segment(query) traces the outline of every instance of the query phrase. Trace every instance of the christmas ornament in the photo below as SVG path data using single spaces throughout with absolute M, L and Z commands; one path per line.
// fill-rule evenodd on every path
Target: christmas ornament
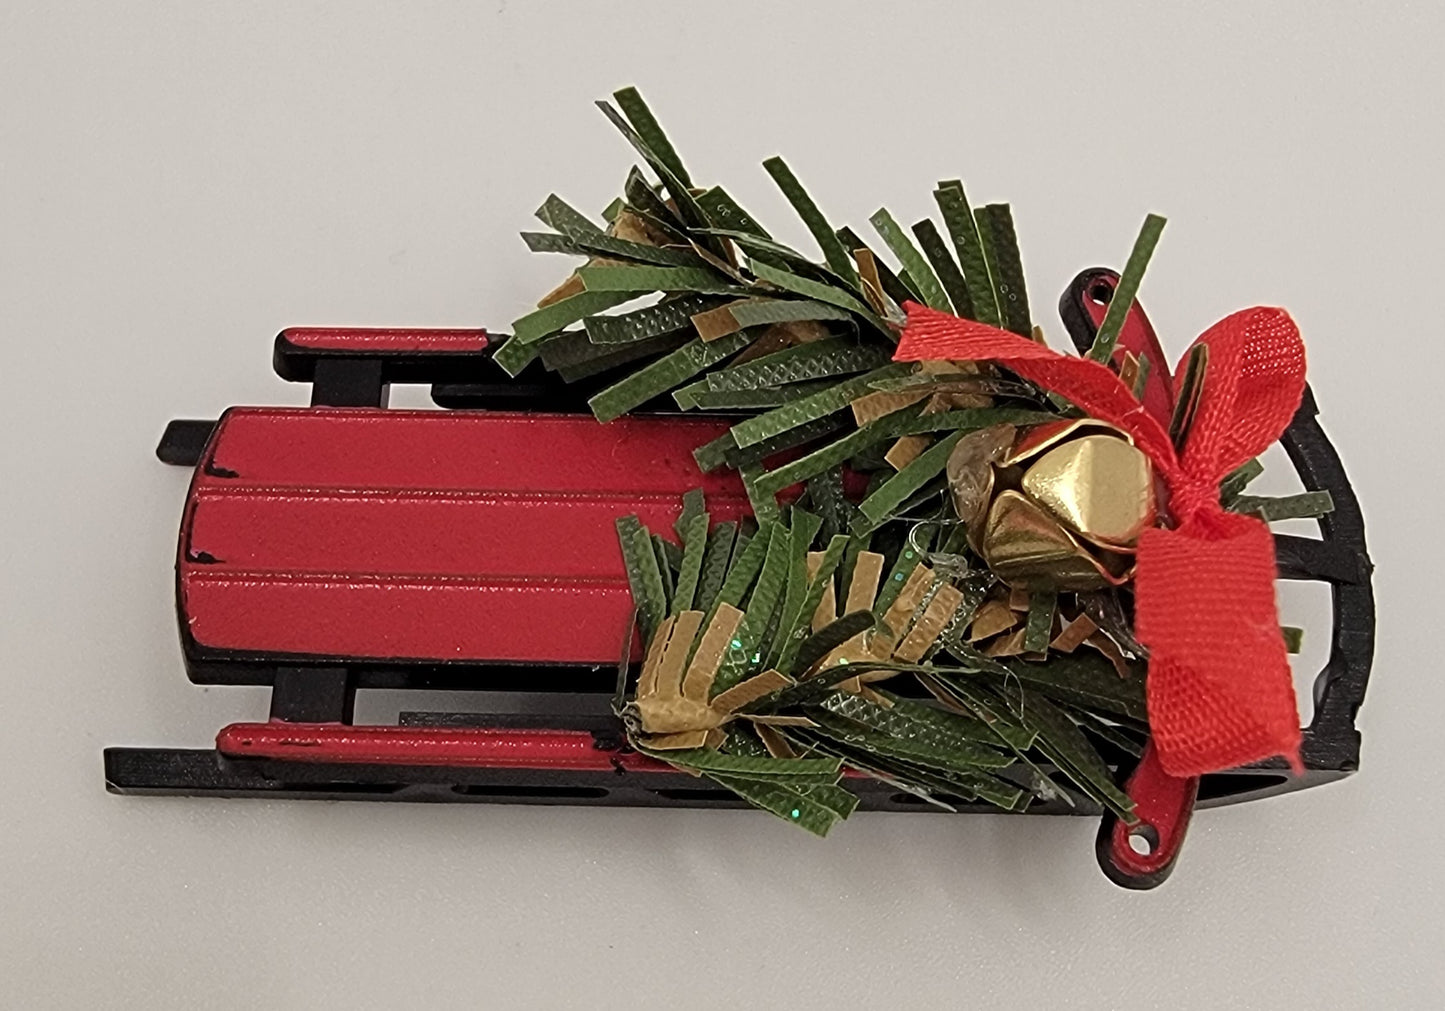
M 1009 205 L 974 207 L 957 180 L 934 190 L 939 216 L 904 229 L 886 209 L 869 218 L 880 244 L 831 224 L 781 158 L 763 163 L 822 252 L 813 257 L 779 241 L 722 188 L 697 186 L 639 94 L 627 88 L 601 107 L 642 159 L 598 222 L 552 195 L 537 213 L 550 230 L 523 235 L 530 249 L 583 260 L 499 341 L 479 331 L 290 329 L 276 340 L 281 376 L 314 385 L 309 409 L 233 408 L 217 422 L 172 422 L 161 458 L 195 467 L 177 562 L 183 645 L 193 681 L 272 685 L 272 721 L 225 728 L 214 750 L 109 749 L 107 783 L 118 792 L 586 803 L 749 804 L 822 836 L 858 808 L 1102 813 L 1099 862 L 1115 882 L 1149 888 L 1170 873 L 1194 806 L 1297 788 L 1353 771 L 1359 742 L 1352 724 L 1368 675 L 1374 617 L 1359 506 L 1313 414 L 1298 331 L 1282 309 L 1246 309 L 1209 328 L 1172 370 L 1135 295 L 1165 223 L 1149 215 L 1122 272 L 1085 271 L 1059 304 L 1079 356 L 1055 352 L 1032 315 Z M 1286 653 L 1301 634 L 1278 624 L 1275 578 L 1327 579 L 1335 590 L 1334 654 L 1317 684 L 1315 721 L 1301 732 Z M 402 713 L 397 725 L 355 726 L 355 692 L 379 687 L 525 692 L 531 701 L 482 713 Z M 1245 494 L 1264 449 L 1281 438 L 1308 490 L 1279 499 Z M 385 410 L 389 383 L 428 381 L 441 412 Z M 1270 533 L 1267 520 L 1317 518 L 1324 540 Z

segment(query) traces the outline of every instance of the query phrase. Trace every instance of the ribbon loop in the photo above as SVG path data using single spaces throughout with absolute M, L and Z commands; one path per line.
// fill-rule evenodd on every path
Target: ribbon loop
M 1283 308 L 1255 307 L 1230 314 L 1209 328 L 1195 342 L 1209 347 L 1209 358 L 1202 395 L 1183 457 L 1184 467 L 1200 479 L 1217 481 L 1273 444 L 1289 424 L 1302 399 L 1305 383 L 1305 350 L 1296 325 Z
M 1301 734 L 1288 659 L 1279 625 L 1273 585 L 1277 573 L 1272 536 L 1262 520 L 1224 512 L 1217 496 L 1221 478 L 1277 441 L 1297 410 L 1304 391 L 1305 354 L 1296 326 L 1284 310 L 1260 307 L 1236 312 L 1215 324 L 1195 341 L 1210 346 L 1201 400 L 1182 453 L 1177 453 L 1163 425 L 1148 413 L 1113 371 L 1094 361 L 1060 354 L 1016 334 L 909 303 L 907 324 L 893 359 L 900 361 L 935 360 L 992 361 L 1065 398 L 1090 415 L 1127 431 L 1169 485 L 1174 528 L 1147 530 L 1139 544 L 1135 591 L 1137 636 L 1151 651 L 1147 690 L 1150 724 L 1162 765 L 1171 775 L 1187 778 L 1283 754 L 1297 769 Z

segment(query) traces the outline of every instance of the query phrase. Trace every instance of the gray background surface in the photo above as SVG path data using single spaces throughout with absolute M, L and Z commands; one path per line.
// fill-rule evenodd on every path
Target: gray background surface
M 1295 1007 L 1439 1007 L 1442 977 L 1439 615 L 1441 466 L 1439 448 L 1442 27 L 1439 5 L 1254 5 L 759 4 L 59 5 L 0 3 L 0 677 L 0 1006 L 33 1007 Z M 976 199 L 1013 201 L 1037 315 L 1059 342 L 1051 304 L 1078 267 L 1121 261 L 1146 210 L 1171 217 L 1142 295 L 1173 354 L 1226 311 L 1259 302 L 1290 306 L 1310 342 L 1312 383 L 1369 511 L 1381 611 L 1377 679 L 1363 714 L 1364 772 L 1323 791 L 1200 815 L 1177 875 L 1156 894 L 1125 894 L 1096 872 L 1086 820 L 858 816 L 824 844 L 758 814 L 121 799 L 103 793 L 99 752 L 107 743 L 205 745 L 226 721 L 264 716 L 263 692 L 192 687 L 181 671 L 171 599 L 171 554 L 187 476 L 150 455 L 167 418 L 213 416 L 227 405 L 304 402 L 269 372 L 270 337 L 287 323 L 505 326 L 563 274 L 566 261 L 528 254 L 516 236 L 548 191 L 597 211 L 615 194 L 633 156 L 590 103 L 629 82 L 641 86 L 699 179 L 724 184 L 790 241 L 807 239 L 757 163 L 782 150 L 825 210 L 858 226 L 883 202 L 906 222 L 928 211 L 933 181 L 962 174 Z

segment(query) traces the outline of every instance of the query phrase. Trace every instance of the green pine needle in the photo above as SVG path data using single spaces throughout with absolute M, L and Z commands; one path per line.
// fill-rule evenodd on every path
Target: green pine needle
M 1106 364 L 1111 361 L 1122 326 L 1133 303 L 1146 268 L 1162 233 L 1166 219 L 1150 213 L 1143 223 L 1100 325 L 1089 355 L 1094 360 Z

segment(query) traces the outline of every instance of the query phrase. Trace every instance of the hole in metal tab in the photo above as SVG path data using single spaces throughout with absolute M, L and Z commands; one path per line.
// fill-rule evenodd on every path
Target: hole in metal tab
M 1159 839 L 1157 831 L 1150 825 L 1142 823 L 1129 831 L 1128 839 L 1130 848 L 1137 854 L 1144 856 L 1150 856 L 1159 847 Z

